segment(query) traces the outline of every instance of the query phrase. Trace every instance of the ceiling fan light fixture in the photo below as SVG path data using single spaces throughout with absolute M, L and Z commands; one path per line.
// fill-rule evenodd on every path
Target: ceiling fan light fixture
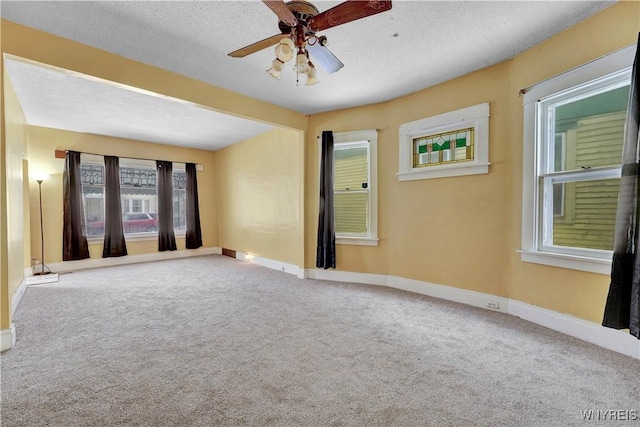
M 307 56 L 302 52 L 299 52 L 297 56 L 296 65 L 296 69 L 298 73 L 302 73 L 303 74 L 308 72 L 310 68 Z
M 318 81 L 317 76 L 316 68 L 315 68 L 312 63 L 307 74 L 306 86 L 309 86 L 314 85 L 319 83 L 319 79 Z
M 271 76 L 277 79 L 280 79 L 280 74 L 282 70 L 283 66 L 283 62 L 276 58 L 277 59 L 274 59 L 272 63 L 272 67 L 266 71 L 271 75 Z
M 283 62 L 287 62 L 293 58 L 294 44 L 292 40 L 288 37 L 283 37 L 278 45 L 276 46 L 275 51 L 276 56 L 279 60 Z
M 288 36 L 284 36 L 280 41 L 280 44 L 285 45 L 290 49 L 293 50 L 295 47 L 293 40 Z
M 273 66 L 266 72 L 275 78 L 279 80 L 283 64 L 293 59 L 295 53 L 296 59 L 293 69 L 296 73 L 296 86 L 299 74 L 307 74 L 307 85 L 313 85 L 318 83 L 314 66 L 310 61 L 310 57 L 328 74 L 336 72 L 345 65 L 326 47 L 328 39 L 324 36 L 315 36 L 318 32 L 387 11 L 392 8 L 392 0 L 370 0 L 366 1 L 346 0 L 320 13 L 317 7 L 308 0 L 261 0 L 278 18 L 278 26 L 280 33 L 249 45 L 230 53 L 231 57 L 240 58 L 275 45 L 275 54 L 277 59 L 273 62 Z

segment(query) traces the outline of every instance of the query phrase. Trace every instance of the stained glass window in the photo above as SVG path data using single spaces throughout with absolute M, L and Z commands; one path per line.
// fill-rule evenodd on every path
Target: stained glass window
M 156 188 L 156 169 L 144 168 L 122 167 L 120 169 L 120 181 L 122 187 L 131 187 Z
M 413 139 L 413 168 L 432 166 L 469 161 L 474 159 L 474 128 L 466 128 L 448 132 L 417 137 Z
M 174 169 L 172 173 L 173 183 L 173 189 L 186 189 L 186 171 L 182 170 L 176 170 Z
M 81 164 L 81 181 L 82 185 L 104 185 L 104 166 L 100 165 L 86 164 Z

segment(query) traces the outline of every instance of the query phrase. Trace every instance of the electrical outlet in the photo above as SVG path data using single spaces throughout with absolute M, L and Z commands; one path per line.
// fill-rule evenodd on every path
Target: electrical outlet
M 486 307 L 490 309 L 498 310 L 500 309 L 500 305 L 499 302 L 493 301 L 488 301 Z

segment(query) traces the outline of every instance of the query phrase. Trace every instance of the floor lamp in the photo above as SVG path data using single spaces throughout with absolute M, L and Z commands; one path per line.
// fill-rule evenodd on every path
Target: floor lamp
M 43 215 L 42 192 L 42 182 L 48 178 L 48 176 L 40 175 L 35 178 L 39 186 L 39 203 L 40 223 L 41 245 L 41 271 L 32 273 L 35 275 L 42 275 L 51 274 L 51 272 L 45 264 L 44 243 Z M 45 266 L 48 269 L 45 272 Z

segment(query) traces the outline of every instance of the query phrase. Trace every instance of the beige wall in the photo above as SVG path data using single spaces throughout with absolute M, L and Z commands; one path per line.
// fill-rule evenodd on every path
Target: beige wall
M 275 129 L 223 149 L 216 152 L 216 170 L 218 186 L 218 200 L 220 223 L 220 242 L 222 247 L 292 264 L 302 266 L 303 234 L 302 210 L 303 166 L 303 146 L 302 133 L 285 129 Z
M 7 217 L 7 203 L 6 180 L 6 162 L 5 113 L 4 90 L 4 78 L 0 84 L 0 330 L 4 331 L 10 327 L 11 323 L 10 296 L 9 292 L 8 265 Z M 0 55 L 0 77 L 4 77 L 4 61 Z
M 45 256 L 47 263 L 62 262 L 63 198 L 62 177 L 65 160 L 54 158 L 54 150 L 70 150 L 82 152 L 123 157 L 168 160 L 176 162 L 190 162 L 203 165 L 204 170 L 197 174 L 200 212 L 204 247 L 218 247 L 218 228 L 216 210 L 215 152 L 198 150 L 144 142 L 30 126 L 28 130 L 29 140 L 30 170 L 47 173 L 51 176 L 42 185 Z M 41 246 L 40 241 L 38 189 L 37 183 L 31 179 L 31 245 L 33 254 L 40 254 Z M 145 241 L 127 241 L 127 248 L 129 255 L 157 252 L 157 238 Z M 92 258 L 100 258 L 102 254 L 102 241 L 90 243 L 90 253 Z M 176 238 L 178 249 L 185 249 L 185 238 Z
M 2 309 L 11 309 L 10 299 L 14 294 L 21 284 L 24 277 L 25 257 L 29 257 L 30 252 L 25 249 L 25 216 L 24 212 L 25 204 L 25 187 L 23 161 L 27 156 L 27 129 L 25 117 L 9 78 L 3 80 L 4 94 L 5 120 L 4 135 L 6 144 L 4 153 L 6 161 L 5 165 L 7 224 L 6 232 L 7 246 L 7 278 L 8 296 L 7 306 Z
M 310 250 L 315 243 L 313 231 L 317 224 L 318 155 L 316 136 L 324 130 L 339 132 L 371 128 L 378 128 L 379 238 L 379 247 L 337 245 L 337 268 L 342 270 L 393 275 L 506 296 L 506 278 L 508 271 L 501 262 L 507 257 L 503 242 L 508 239 L 508 228 L 503 227 L 509 220 L 510 213 L 499 202 L 508 200 L 510 167 L 507 156 L 509 142 L 504 136 L 508 121 L 506 89 L 502 80 L 508 71 L 508 64 L 501 64 L 412 95 L 381 104 L 332 112 L 311 116 L 307 152 L 309 208 L 306 219 L 312 226 L 308 229 L 307 266 L 314 265 L 315 251 Z M 398 170 L 398 128 L 403 123 L 477 104 L 491 102 L 490 136 L 491 173 L 486 175 L 399 182 L 396 174 Z
M 23 224 L 24 258 L 24 268 L 31 268 L 32 263 L 31 262 L 32 255 L 30 241 L 31 243 L 31 228 L 30 199 L 30 186 L 29 163 L 28 159 L 23 159 L 22 163 L 23 179 Z M 28 146 L 28 140 L 25 146 L 25 150 Z
M 315 265 L 315 230 L 317 226 L 318 154 L 316 137 L 323 129 L 338 132 L 372 128 L 379 128 L 378 168 L 379 194 L 379 247 L 337 246 L 337 266 L 339 270 L 388 274 L 507 297 L 600 323 L 609 281 L 607 276 L 520 262 L 519 253 L 521 233 L 523 110 L 519 90 L 635 42 L 640 28 L 640 2 L 619 2 L 601 13 L 506 62 L 386 103 L 319 114 L 310 117 L 306 154 L 306 267 Z M 400 124 L 480 103 L 490 102 L 490 174 L 403 182 L 398 182 L 398 128 Z

